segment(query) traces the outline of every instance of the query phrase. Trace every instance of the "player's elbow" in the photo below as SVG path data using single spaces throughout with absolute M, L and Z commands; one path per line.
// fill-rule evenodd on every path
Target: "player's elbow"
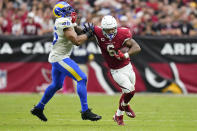
M 83 43 L 82 42 L 77 40 L 73 42 L 74 45 L 79 46 Z
M 85 35 L 80 35 L 76 37 L 75 40 L 74 44 L 77 46 L 79 46 L 83 44 L 83 42 L 84 44 L 87 39 L 87 36 Z
M 82 44 L 78 43 L 75 43 L 76 46 L 80 46 Z
M 79 46 L 84 42 L 79 38 L 77 37 L 72 37 L 69 39 L 74 45 Z
M 136 53 L 139 53 L 141 50 L 140 46 L 136 46 L 135 51 L 136 49 Z
M 140 46 L 137 47 L 138 52 L 142 51 L 141 50 Z

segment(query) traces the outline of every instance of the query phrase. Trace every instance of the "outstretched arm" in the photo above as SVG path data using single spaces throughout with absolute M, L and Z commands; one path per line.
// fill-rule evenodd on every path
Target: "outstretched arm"
M 76 34 L 77 32 L 77 36 L 78 35 L 84 34 L 83 30 L 80 26 L 76 26 L 74 27 Z
M 85 33 L 84 30 L 85 29 L 83 29 L 79 26 L 75 26 L 74 28 L 76 33 L 78 34 L 76 35 L 81 35 Z M 94 37 L 90 37 L 89 40 L 94 40 L 96 38 Z
M 62 31 L 64 31 L 64 36 L 74 44 L 78 46 L 82 44 L 89 38 L 93 35 L 91 31 L 86 32 L 85 34 L 77 35 L 77 34 L 74 30 L 73 28 L 66 28 Z

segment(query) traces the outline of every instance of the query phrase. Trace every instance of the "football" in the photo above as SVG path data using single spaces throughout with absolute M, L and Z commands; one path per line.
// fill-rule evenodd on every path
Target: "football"
M 123 54 L 124 53 L 128 52 L 129 48 L 130 47 L 123 46 L 125 47 L 120 48 L 120 50 Z

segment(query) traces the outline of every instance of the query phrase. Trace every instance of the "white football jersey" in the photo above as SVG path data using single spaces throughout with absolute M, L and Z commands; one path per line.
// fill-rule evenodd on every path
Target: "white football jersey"
M 55 22 L 54 31 L 54 38 L 52 47 L 51 51 L 49 55 L 48 61 L 52 63 L 55 62 L 57 62 L 63 60 L 65 58 L 71 57 L 70 56 L 70 55 L 72 51 L 73 46 L 74 46 L 71 41 L 68 40 L 64 35 L 63 29 L 65 28 L 69 28 L 70 27 L 74 29 L 74 26 L 76 26 L 76 23 L 72 23 L 70 19 L 71 18 L 67 18 L 61 17 L 63 18 L 57 18 Z

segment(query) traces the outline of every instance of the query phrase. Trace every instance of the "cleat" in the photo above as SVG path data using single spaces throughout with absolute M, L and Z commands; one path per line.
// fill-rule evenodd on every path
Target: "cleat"
M 135 116 L 136 116 L 134 112 L 130 107 L 130 105 L 126 105 L 128 106 L 122 106 L 122 108 L 123 108 L 125 112 L 128 117 L 135 118 Z
M 118 116 L 116 114 L 113 116 L 113 120 L 116 122 L 117 122 L 118 125 L 124 125 L 123 116 L 124 115 Z
M 91 109 L 86 110 L 85 112 L 81 112 L 81 116 L 83 120 L 87 120 L 96 121 L 101 119 L 102 117 L 98 115 L 91 112 Z
M 47 119 L 43 113 L 43 110 L 35 107 L 31 110 L 31 114 L 36 116 L 41 120 L 46 122 L 47 120 Z

